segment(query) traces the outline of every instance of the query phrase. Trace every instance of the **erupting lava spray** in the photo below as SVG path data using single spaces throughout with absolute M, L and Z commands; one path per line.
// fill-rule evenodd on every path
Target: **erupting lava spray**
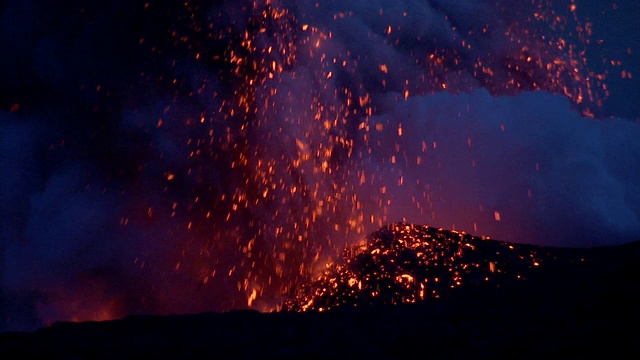
M 420 222 L 439 221 L 433 198 L 442 196 L 431 180 L 437 166 L 428 152 L 437 148 L 437 141 L 424 142 L 432 135 L 427 131 L 413 132 L 415 125 L 382 116 L 410 98 L 445 91 L 459 93 L 485 87 L 494 95 L 513 94 L 528 90 L 545 90 L 566 95 L 586 114 L 592 114 L 603 95 L 597 75 L 586 73 L 586 61 L 577 55 L 576 46 L 550 32 L 548 37 L 539 34 L 537 23 L 559 27 L 568 25 L 550 13 L 533 12 L 545 10 L 541 4 L 526 18 L 514 21 L 503 3 L 495 7 L 476 5 L 479 12 L 493 14 L 496 21 L 506 12 L 506 19 L 487 24 L 462 18 L 470 9 L 444 5 L 411 9 L 349 5 L 327 2 L 312 5 L 272 1 L 254 1 L 221 9 L 211 17 L 209 37 L 228 46 L 218 52 L 207 53 L 209 42 L 190 44 L 187 36 L 175 35 L 179 39 L 186 38 L 200 62 L 221 61 L 227 74 L 206 75 L 197 91 L 220 102 L 219 108 L 202 114 L 201 123 L 211 128 L 206 138 L 189 140 L 201 145 L 190 156 L 207 153 L 217 161 L 224 156 L 233 178 L 224 190 L 198 193 L 194 203 L 208 196 L 205 229 L 221 228 L 222 234 L 203 249 L 215 259 L 221 241 L 226 242 L 223 253 L 236 252 L 240 257 L 222 268 L 229 277 L 237 274 L 237 289 L 247 294 L 249 307 L 265 297 L 269 302 L 315 272 L 315 267 L 337 257 L 344 246 L 387 222 L 404 218 Z M 209 85 L 210 79 L 229 83 L 226 94 Z M 485 219 L 473 219 L 473 232 Z M 357 47 L 358 41 L 370 44 L 367 48 Z M 193 221 L 203 214 L 193 213 L 189 218 Z M 217 263 L 208 272 L 220 271 Z M 185 263 L 194 255 L 185 253 Z M 576 21 L 580 36 L 585 33 Z M 488 53 L 486 43 L 494 44 Z M 473 217 L 462 212 L 461 217 Z
M 280 299 L 340 256 L 344 248 L 390 222 L 402 221 L 448 228 L 522 243 L 589 245 L 608 232 L 623 241 L 639 235 L 640 199 L 631 193 L 640 180 L 638 172 L 625 170 L 640 163 L 627 155 L 640 151 L 633 139 L 640 131 L 635 122 L 621 119 L 593 120 L 615 114 L 602 107 L 609 95 L 606 71 L 591 71 L 592 21 L 581 18 L 578 0 L 555 8 L 551 1 L 376 1 L 372 2 L 257 0 L 249 1 L 188 1 L 169 9 L 153 2 L 141 3 L 131 27 L 144 29 L 135 33 L 136 64 L 116 84 L 94 84 L 82 77 L 77 111 L 101 124 L 70 130 L 55 122 L 38 120 L 47 103 L 32 114 L 3 114 L 3 134 L 18 134 L 27 129 L 34 137 L 5 143 L 15 165 L 47 149 L 40 170 L 27 166 L 6 179 L 16 190 L 14 213 L 22 221 L 7 227 L 17 240 L 6 245 L 7 279 L 3 285 L 16 298 L 34 304 L 28 311 L 43 321 L 106 319 L 132 313 L 179 313 L 240 308 L 275 309 Z M 102 8 L 78 9 L 80 23 L 91 24 Z M 45 180 L 23 183 L 37 172 Z M 70 114 L 61 110 L 54 115 L 64 118 Z M 18 276 L 21 266 L 31 269 Z M 623 79 L 633 79 L 625 69 Z

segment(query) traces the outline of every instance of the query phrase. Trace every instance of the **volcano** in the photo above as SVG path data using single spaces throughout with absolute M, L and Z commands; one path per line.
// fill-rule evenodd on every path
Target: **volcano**
M 412 303 L 429 298 L 448 296 L 462 288 L 473 287 L 510 287 L 534 274 L 541 264 L 576 266 L 585 261 L 584 256 L 565 256 L 538 246 L 515 244 L 483 238 L 452 230 L 402 223 L 393 223 L 377 230 L 365 242 L 344 250 L 343 263 L 329 263 L 321 275 L 300 287 L 295 295 L 284 303 L 283 308 L 298 311 L 315 310 L 322 311 L 339 306 Z
M 214 356 L 238 358 L 363 357 L 381 358 L 390 356 L 448 358 L 461 356 L 531 358 L 552 354 L 570 358 L 621 357 L 633 349 L 640 313 L 637 304 L 640 299 L 640 288 L 635 277 L 640 271 L 640 240 L 620 245 L 588 248 L 560 248 L 511 243 L 473 236 L 457 231 L 403 223 L 393 223 L 373 232 L 365 241 L 345 248 L 343 262 L 329 263 L 321 274 L 301 284 L 284 300 L 281 311 L 262 313 L 247 310 L 170 316 L 129 316 L 120 320 L 101 322 L 61 323 L 29 333 L 0 333 L 0 355 L 3 359 L 26 358 L 97 358 L 106 359 L 142 357 L 162 358 Z
M 298 312 L 343 311 L 382 306 L 419 306 L 429 303 L 529 287 L 544 275 L 596 268 L 589 256 L 521 245 L 589 247 L 624 244 L 640 238 L 640 39 L 640 1 L 465 0 L 305 1 L 284 0 L 82 1 L 13 0 L 0 6 L 0 126 L 0 332 L 32 331 L 63 321 L 106 321 L 140 314 L 161 316 L 251 309 L 266 312 L 280 308 L 296 318 Z M 513 244 L 471 237 L 487 235 Z

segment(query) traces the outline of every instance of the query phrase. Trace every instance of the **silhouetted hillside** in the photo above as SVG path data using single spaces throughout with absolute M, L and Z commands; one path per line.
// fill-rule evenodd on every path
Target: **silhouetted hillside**
M 638 334 L 640 290 L 635 276 L 640 272 L 640 241 L 617 246 L 582 249 L 538 247 L 481 239 L 455 232 L 405 224 L 393 224 L 374 233 L 366 244 L 345 253 L 345 263 L 329 265 L 325 273 L 302 287 L 296 297 L 288 299 L 289 310 L 299 310 L 313 299 L 306 312 L 284 311 L 273 313 L 239 311 L 178 316 L 131 316 L 122 320 L 97 323 L 59 323 L 32 333 L 9 333 L 0 335 L 0 358 L 132 359 L 136 358 L 347 358 L 362 357 L 445 358 L 469 356 L 476 358 L 535 358 L 552 356 L 562 358 L 627 358 L 637 351 L 635 343 Z M 320 303 L 328 309 L 319 313 Z

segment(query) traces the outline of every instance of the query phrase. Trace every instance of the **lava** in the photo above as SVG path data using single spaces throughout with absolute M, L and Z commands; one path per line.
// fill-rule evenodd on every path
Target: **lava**
M 551 1 L 383 1 L 374 6 L 366 2 L 266 0 L 220 1 L 190 0 L 170 5 L 151 1 L 138 4 L 131 29 L 114 27 L 115 38 L 130 40 L 123 29 L 135 30 L 135 57 L 95 40 L 109 39 L 109 29 L 94 30 L 93 23 L 105 24 L 100 6 L 69 5 L 79 26 L 66 28 L 54 20 L 51 28 L 63 30 L 38 43 L 32 59 L 43 74 L 71 71 L 75 63 L 58 54 L 89 46 L 75 57 L 117 54 L 100 64 L 111 71 L 92 83 L 93 67 L 70 81 L 50 80 L 57 96 L 39 95 L 32 101 L 10 97 L 4 134 L 15 134 L 15 143 L 3 140 L 17 176 L 7 176 L 10 218 L 23 219 L 6 226 L 15 239 L 6 249 L 12 290 L 49 303 L 38 316 L 48 322 L 69 319 L 101 319 L 133 313 L 171 313 L 252 308 L 264 310 L 277 308 L 283 295 L 301 291 L 285 308 L 326 309 L 342 304 L 401 303 L 439 296 L 468 283 L 490 281 L 498 276 L 521 276 L 539 261 L 538 254 L 500 243 L 494 250 L 519 253 L 520 260 L 507 264 L 500 258 L 477 258 L 475 249 L 486 245 L 475 237 L 482 234 L 517 242 L 556 241 L 548 235 L 598 238 L 589 231 L 601 224 L 627 238 L 637 233 L 637 198 L 630 189 L 637 183 L 637 160 L 623 160 L 620 155 L 635 152 L 633 124 L 611 119 L 603 106 L 610 94 L 607 81 L 614 73 L 629 81 L 635 75 L 622 60 L 597 58 L 587 50 L 598 44 L 592 20 L 581 17 L 581 1 L 571 0 L 563 7 Z M 336 262 L 344 248 L 383 226 L 365 245 L 349 250 L 343 265 Z M 65 129 L 67 121 L 38 118 L 42 112 L 61 119 L 77 118 L 77 128 Z M 63 46 L 60 39 L 76 38 L 76 34 L 94 34 L 81 42 Z M 451 231 L 398 224 L 402 221 L 456 229 Z M 57 94 L 61 85 L 77 83 L 69 96 Z M 110 61 L 132 64 L 125 75 Z M 32 137 L 25 136 L 24 127 L 34 128 Z M 625 134 L 624 142 L 608 134 Z
M 412 303 L 431 298 L 438 298 L 449 295 L 459 288 L 490 286 L 499 287 L 506 284 L 506 280 L 525 280 L 533 269 L 555 259 L 536 247 L 526 246 L 477 237 L 461 232 L 403 223 L 394 223 L 386 226 L 371 234 L 365 242 L 346 248 L 341 263 L 329 262 L 321 274 L 302 284 L 282 304 L 283 309 L 289 311 L 323 311 L 342 306 L 388 305 L 406 303 Z
M 222 238 L 235 239 L 236 259 L 221 270 L 219 264 L 204 272 L 206 280 L 216 268 L 236 279 L 238 291 L 244 292 L 250 306 L 263 295 L 270 298 L 291 290 L 298 282 L 317 271 L 325 260 L 337 257 L 345 241 L 353 241 L 393 219 L 387 177 L 397 178 L 396 186 L 406 187 L 407 150 L 391 138 L 373 143 L 386 124 L 372 124 L 372 118 L 386 111 L 377 104 L 385 94 L 400 93 L 394 102 L 442 91 L 457 93 L 485 87 L 494 95 L 516 94 L 523 91 L 540 90 L 566 95 L 585 114 L 595 114 L 606 92 L 603 85 L 604 75 L 590 73 L 580 46 L 590 40 L 589 24 L 582 24 L 572 10 L 569 17 L 561 17 L 545 2 L 534 3 L 529 14 L 512 14 L 506 4 L 497 3 L 495 11 L 504 18 L 494 24 L 457 24 L 457 9 L 448 9 L 431 20 L 451 28 L 446 38 L 430 33 L 428 27 L 417 33 L 407 33 L 400 24 L 415 16 L 407 12 L 397 14 L 399 23 L 393 23 L 385 8 L 380 8 L 378 18 L 384 25 L 363 33 L 346 29 L 359 15 L 357 6 L 348 11 L 332 1 L 309 5 L 267 0 L 240 3 L 233 8 L 243 14 L 241 22 L 220 11 L 186 29 L 203 35 L 195 39 L 175 31 L 176 46 L 186 46 L 196 62 L 222 70 L 205 76 L 196 93 L 212 98 L 219 108 L 201 113 L 201 124 L 210 129 L 206 138 L 191 138 L 188 143 L 196 145 L 190 155 L 200 165 L 209 158 L 227 168 L 232 180 L 222 189 L 210 187 L 196 190 L 192 205 L 189 223 L 205 220 L 199 227 L 215 232 L 221 222 L 236 224 L 234 234 L 226 234 L 230 226 L 224 225 Z M 372 174 L 368 168 L 372 151 L 396 143 L 388 161 L 397 168 Z M 391 67 L 398 60 L 353 47 L 359 40 L 354 35 L 386 51 L 403 52 L 409 67 Z M 428 188 L 415 194 L 414 206 L 424 207 L 438 191 Z M 556 32 L 574 25 L 579 36 L 570 43 Z M 209 254 L 219 253 L 219 240 L 212 240 L 201 250 Z M 501 45 L 493 52 L 477 52 L 487 41 Z M 186 177 L 195 177 L 205 169 L 186 168 Z M 207 84 L 221 81 L 229 86 L 223 92 Z M 429 154 L 422 154 L 414 160 L 419 166 Z M 394 131 L 399 139 L 403 136 L 402 123 Z M 195 6 L 189 19 L 201 19 Z M 233 252 L 234 245 L 228 244 L 223 253 Z M 185 253 L 185 262 L 194 255 Z M 364 74 L 378 74 L 367 79 Z

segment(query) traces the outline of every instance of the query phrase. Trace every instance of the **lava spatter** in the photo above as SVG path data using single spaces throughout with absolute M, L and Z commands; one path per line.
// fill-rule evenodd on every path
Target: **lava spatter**
M 386 226 L 371 234 L 365 242 L 346 249 L 342 263 L 328 263 L 325 270 L 315 278 L 301 285 L 292 296 L 283 302 L 282 309 L 292 311 L 323 311 L 342 306 L 359 306 L 413 303 L 432 298 L 438 298 L 449 295 L 461 288 L 484 286 L 499 287 L 507 281 L 525 280 L 534 269 L 554 259 L 536 247 L 502 242 L 474 236 L 461 232 L 404 223 L 394 223 Z
M 478 9 L 503 18 L 487 17 L 487 24 L 463 19 L 456 6 L 435 6 L 426 26 L 413 25 L 416 14 L 381 7 L 374 12 L 352 5 L 344 6 L 332 1 L 309 5 L 278 1 L 255 1 L 213 8 L 205 24 L 195 23 L 184 32 L 198 29 L 199 36 L 191 38 L 176 33 L 177 45 L 185 46 L 197 63 L 209 65 L 212 71 L 197 92 L 210 95 L 219 108 L 202 112 L 201 124 L 211 127 L 207 135 L 191 139 L 193 159 L 201 170 L 210 167 L 199 160 L 211 160 L 225 169 L 226 188 L 196 190 L 197 208 L 190 216 L 207 220 L 189 219 L 201 233 L 222 231 L 221 235 L 212 235 L 202 250 L 214 258 L 222 252 L 229 261 L 213 264 L 201 275 L 207 280 L 214 271 L 229 274 L 250 305 L 262 297 L 273 298 L 281 291 L 290 291 L 298 282 L 315 272 L 322 261 L 338 257 L 344 239 L 353 240 L 393 219 L 390 178 L 400 190 L 408 185 L 409 162 L 422 166 L 429 160 L 426 153 L 408 161 L 401 124 L 390 132 L 384 124 L 372 122 L 374 116 L 385 113 L 388 107 L 414 97 L 444 91 L 458 93 L 486 87 L 492 95 L 512 95 L 531 90 L 543 90 L 564 95 L 590 115 L 602 96 L 600 78 L 587 72 L 587 63 L 577 47 L 590 37 L 575 15 L 559 16 L 543 1 L 523 8 L 523 14 L 513 14 L 508 4 L 482 5 Z M 422 214 L 438 192 L 417 180 L 415 187 L 421 189 L 411 200 Z M 371 155 L 383 148 L 393 150 L 389 160 L 391 169 L 371 170 Z M 570 44 L 547 27 L 563 29 L 574 25 L 581 36 Z M 191 19 L 198 19 L 202 10 L 193 6 Z M 379 133 L 398 135 L 381 143 Z M 222 91 L 211 84 L 226 84 Z M 186 252 L 183 263 L 194 257 Z M 223 51 L 211 52 L 216 49 L 227 43 Z M 365 41 L 370 47 L 356 46 Z M 407 31 L 411 23 L 415 31 Z
M 136 1 L 74 2 L 62 7 L 35 1 L 12 2 L 2 19 L 7 73 L 0 89 L 7 99 L 0 99 L 2 167 L 2 229 L 7 229 L 5 286 L 18 308 L 41 325 L 64 319 L 96 320 L 136 313 L 175 313 L 228 310 L 237 308 L 274 309 L 285 294 L 326 270 L 323 264 L 339 259 L 342 249 L 388 223 L 401 221 L 460 230 L 516 242 L 583 245 L 638 237 L 637 148 L 638 128 L 632 119 L 610 119 L 621 107 L 607 107 L 610 88 L 618 104 L 631 109 L 627 96 L 633 97 L 635 42 L 601 28 L 613 18 L 583 11 L 587 2 L 486 0 L 345 2 L 341 1 L 244 0 L 240 1 L 189 0 L 177 3 Z M 407 302 L 440 295 L 469 283 L 467 270 L 452 265 L 475 254 L 469 246 L 455 245 L 459 235 L 411 229 L 403 244 L 372 243 L 368 254 L 352 248 L 347 264 L 329 266 L 350 302 Z M 395 252 L 415 266 L 445 266 L 439 276 L 423 275 L 398 267 Z M 509 269 L 496 259 L 478 265 L 490 280 Z M 589 4 L 614 14 L 617 4 Z M 352 273 L 361 265 L 367 269 L 367 278 Z

